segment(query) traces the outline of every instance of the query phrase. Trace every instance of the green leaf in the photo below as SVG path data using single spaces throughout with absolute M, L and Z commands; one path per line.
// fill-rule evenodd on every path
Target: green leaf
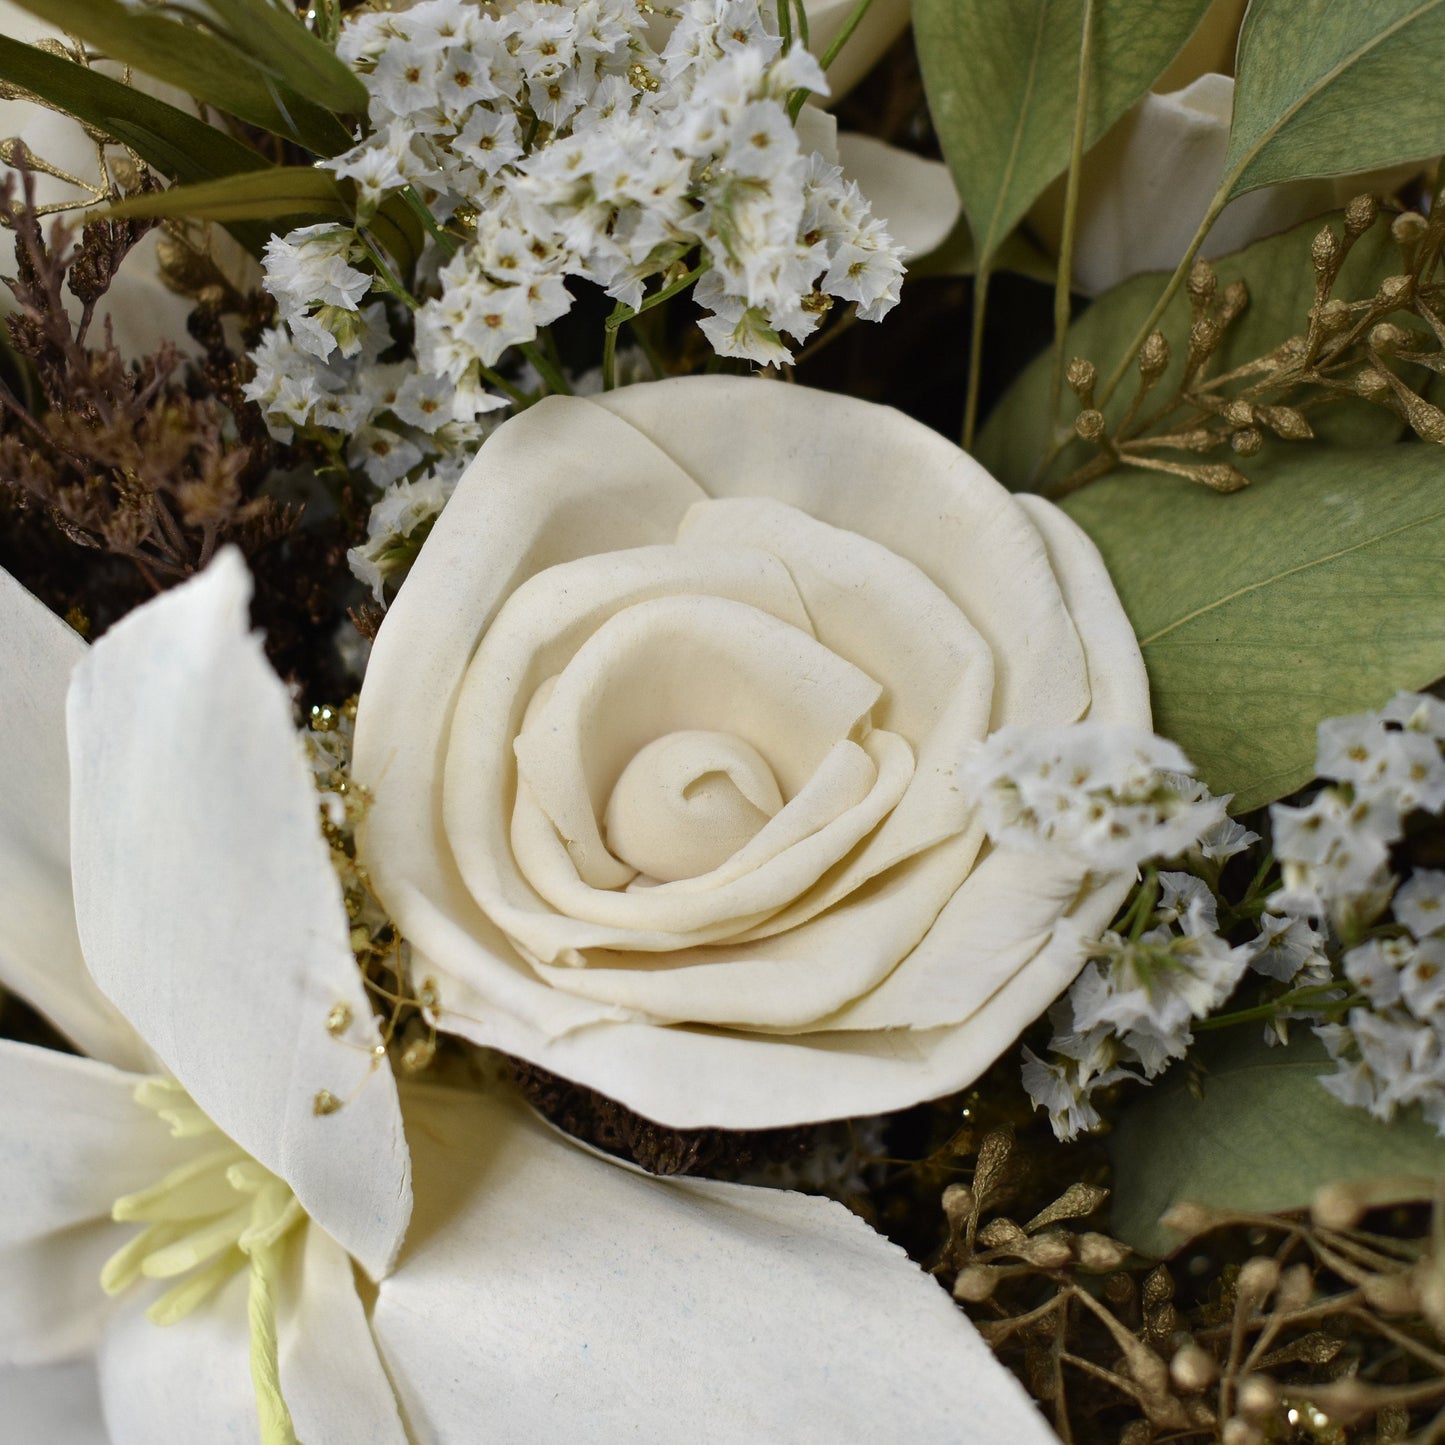
M 333 155 L 353 144 L 349 131 L 330 111 L 279 82 L 229 40 L 207 29 L 128 8 L 117 0 L 63 0 L 63 27 L 109 56 L 269 132 L 294 141 L 321 155 Z M 23 8 L 51 22 L 56 21 L 56 0 L 16 0 Z
M 210 19 L 235 45 L 299 95 L 331 111 L 346 114 L 365 114 L 369 96 L 360 78 L 302 23 L 293 9 L 280 7 L 271 0 L 209 0 Z
M 1097 542 L 1137 636 L 1149 674 L 1156 730 L 1180 743 L 1215 793 L 1235 793 L 1234 811 L 1247 811 L 1298 789 L 1313 777 L 1317 721 L 1382 705 L 1396 690 L 1421 688 L 1445 674 L 1445 448 L 1417 442 L 1359 451 L 1297 445 L 1242 492 L 1224 497 L 1180 478 L 1114 474 L 1068 499 L 1063 506 Z
M 147 164 L 174 181 L 195 182 L 254 169 L 264 164 L 264 157 L 250 147 L 196 117 L 93 70 L 40 49 L 0 36 L 0 80 L 15 84 L 131 147 Z
M 1180 1245 L 1183 1237 L 1158 1223 L 1168 1210 L 1184 1201 L 1236 1212 L 1277 1212 L 1307 1207 L 1317 1189 L 1336 1181 L 1393 1175 L 1438 1175 L 1445 1171 L 1445 1141 L 1412 1110 L 1386 1125 L 1332 1097 L 1317 1080 L 1333 1070 L 1319 1041 L 1297 1025 L 1289 1048 L 1268 1048 L 1258 1026 L 1240 1026 L 1228 1040 L 1201 1046 L 1197 1053 L 1207 1067 L 1200 1098 L 1190 1091 L 1183 1066 L 1129 1102 L 1107 1142 L 1114 1167 L 1112 1228 L 1117 1237 L 1147 1255 L 1165 1255 Z
M 272 167 L 214 180 L 131 197 L 108 207 L 108 214 L 118 217 L 176 217 L 215 221 L 288 219 L 295 225 L 295 218 L 305 216 L 319 220 L 338 219 L 349 223 L 354 215 L 334 175 L 309 167 Z
M 108 208 L 108 214 L 120 217 L 174 217 L 230 223 L 241 221 L 287 222 L 268 230 L 288 230 L 300 224 L 335 220 L 351 226 L 356 219 L 354 186 L 319 168 L 294 166 L 268 168 L 188 186 L 131 197 Z M 413 266 L 425 242 L 421 224 L 399 195 L 390 196 L 366 227 L 406 272 Z
M 1306 328 L 1315 293 L 1315 273 L 1310 257 L 1311 241 L 1328 220 L 1340 231 L 1338 216 L 1317 218 L 1213 262 L 1221 287 L 1242 278 L 1250 290 L 1249 308 L 1230 327 L 1210 369 L 1219 375 L 1265 354 Z M 1013 489 L 1045 491 L 1095 455 L 1095 448 L 1073 439 L 1046 465 L 1051 397 L 1050 357 L 1046 352 L 1033 361 L 993 410 L 974 450 L 980 461 Z M 1125 280 L 1092 303 L 1066 333 L 1065 355 L 1093 360 L 1102 375 L 1122 353 L 1159 297 L 1162 275 L 1148 273 Z M 1390 410 L 1349 398 L 1309 414 L 1317 435 L 1331 442 L 1362 446 L 1388 443 L 1400 435 L 1404 424 Z M 1363 299 L 1373 295 L 1380 281 L 1400 267 L 1400 257 L 1384 225 L 1378 225 L 1356 241 L 1333 293 L 1342 298 Z M 1161 402 L 1178 390 L 1192 317 L 1187 295 L 1175 295 L 1158 324 L 1171 345 L 1171 364 L 1152 392 Z M 1132 385 L 1125 383 L 1104 410 L 1112 425 L 1132 397 Z M 1270 442 L 1280 449 L 1296 444 Z
M 977 258 L 972 236 L 965 218 L 960 217 L 950 234 L 936 247 L 924 256 L 908 263 L 908 275 L 916 278 L 934 276 L 966 276 L 976 274 Z M 1020 230 L 1006 237 L 995 252 L 991 264 L 994 271 L 1012 272 L 1051 286 L 1055 275 L 1055 262 Z
M 985 264 L 1045 187 L 1068 166 L 1079 68 L 1083 0 L 913 0 L 914 32 L 931 114 Z M 1211 0 L 1095 0 L 1094 40 L 1085 142 L 1092 145 L 1149 87 L 1191 35 Z
M 1229 198 L 1280 181 L 1370 170 L 1433 156 L 1445 149 L 1445 107 L 1440 106 L 1440 77 L 1445 71 L 1445 0 L 1253 0 L 1241 32 L 1233 117 L 1222 192 Z

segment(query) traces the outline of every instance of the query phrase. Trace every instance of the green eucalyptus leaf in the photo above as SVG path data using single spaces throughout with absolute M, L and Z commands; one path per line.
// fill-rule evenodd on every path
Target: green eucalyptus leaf
M 1266 354 L 1306 328 L 1315 293 L 1315 272 L 1310 257 L 1310 244 L 1327 220 L 1340 232 L 1339 216 L 1317 218 L 1214 261 L 1220 287 L 1241 279 L 1249 288 L 1249 307 L 1230 327 L 1211 365 L 1211 374 L 1222 374 Z M 1017 490 L 1046 490 L 1096 455 L 1094 447 L 1072 439 L 1045 463 L 1050 447 L 1051 382 L 1050 355 L 1045 351 L 1029 365 L 993 410 L 975 448 L 978 458 L 1005 484 Z M 1162 275 L 1148 273 L 1127 279 L 1094 301 L 1068 329 L 1064 354 L 1090 359 L 1104 375 L 1130 342 L 1160 296 Z M 1399 437 L 1404 424 L 1393 412 L 1357 399 L 1343 399 L 1310 413 L 1311 426 L 1324 441 L 1355 446 L 1382 445 Z M 1400 256 L 1385 226 L 1379 223 L 1354 244 L 1333 294 L 1344 299 L 1366 299 L 1374 294 L 1380 281 L 1400 268 Z M 1180 292 L 1165 311 L 1158 325 L 1171 346 L 1171 363 L 1151 393 L 1161 401 L 1174 394 L 1180 382 L 1192 318 L 1187 296 Z M 1113 424 L 1133 397 L 1132 379 L 1128 379 L 1103 410 Z M 1282 449 L 1297 444 L 1280 441 L 1268 445 Z
M 0 35 L 0 79 L 15 85 L 131 147 L 149 165 L 168 178 L 182 182 L 195 182 L 254 169 L 264 164 L 264 157 L 249 146 L 188 113 L 89 68 L 37 48 Z
M 1083 0 L 913 0 L 914 30 L 930 111 L 985 265 L 1043 189 L 1068 166 L 1080 65 Z M 1183 46 L 1209 6 L 1210 0 L 1094 0 L 1094 24 L 1085 143 L 1092 144 L 1142 95 Z
M 21 7 L 74 33 L 109 57 L 174 86 L 257 127 L 296 142 L 320 155 L 335 154 L 353 144 L 349 130 L 330 110 L 279 81 L 228 38 L 201 26 L 130 8 L 116 0 L 64 0 L 63 15 L 57 17 L 55 0 L 17 0 Z
M 1440 101 L 1441 76 L 1445 73 L 1445 0 L 1252 0 L 1241 33 L 1232 125 L 1225 165 L 1224 193 L 1230 198 L 1265 185 L 1301 178 L 1347 174 L 1433 156 L 1445 149 L 1445 110 Z
M 1144 1254 L 1164 1255 L 1179 1247 L 1184 1238 L 1158 1222 L 1174 1206 L 1187 1202 L 1235 1212 L 1276 1212 L 1306 1208 L 1317 1190 L 1336 1181 L 1395 1175 L 1437 1176 L 1445 1172 L 1445 1141 L 1412 1110 L 1383 1125 L 1362 1110 L 1343 1105 L 1319 1084 L 1320 1075 L 1334 1071 L 1321 1044 L 1297 1025 L 1288 1048 L 1266 1046 L 1259 1025 L 1229 1029 L 1231 1037 L 1201 1045 L 1196 1053 L 1205 1067 L 1198 1095 L 1190 1089 L 1185 1067 L 1179 1066 L 1160 1083 L 1131 1099 L 1107 1142 L 1114 1167 L 1112 1227 L 1116 1236 Z
M 1299 789 L 1313 776 L 1318 720 L 1380 706 L 1399 689 L 1420 689 L 1445 674 L 1445 447 L 1410 442 L 1358 451 L 1299 444 L 1265 469 L 1252 487 L 1225 497 L 1178 477 L 1115 473 L 1068 499 L 1063 506 L 1098 544 L 1140 643 L 1149 675 L 1156 731 L 1179 742 L 1214 792 L 1235 794 L 1234 811 L 1246 811 Z

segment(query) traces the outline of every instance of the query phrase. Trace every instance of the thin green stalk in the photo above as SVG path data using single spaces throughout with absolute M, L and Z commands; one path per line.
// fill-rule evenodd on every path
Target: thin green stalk
M 605 324 L 602 357 L 603 391 L 609 391 L 615 388 L 617 339 L 620 326 L 633 314 L 631 309 L 619 302 Z
M 358 233 L 369 257 L 378 271 L 378 277 L 384 289 L 401 301 L 413 312 L 420 309 L 420 303 L 406 288 L 387 263 L 380 248 L 376 245 L 363 233 Z
M 553 394 L 564 395 L 573 395 L 573 390 L 562 372 L 536 343 L 521 343 L 519 349 L 535 368 Z
M 810 44 L 809 22 L 806 11 L 805 0 L 793 0 L 797 11 L 798 33 L 800 42 L 804 48 L 808 48 Z M 786 2 L 782 8 L 787 9 Z
M 1337 1013 L 1363 1001 L 1363 995 L 1356 993 L 1337 999 L 1328 999 L 1329 993 L 1338 993 L 1341 986 L 1338 982 L 1302 987 L 1285 994 L 1272 1001 L 1248 1008 L 1192 1021 L 1191 1028 L 1196 1032 L 1214 1030 L 1276 1017 L 1283 1011 L 1320 1003 L 1328 1004 L 1328 1012 Z
M 522 408 L 535 404 L 538 398 L 511 383 L 493 369 L 479 364 L 479 370 L 482 377 L 488 384 L 510 396 Z
M 991 274 L 988 262 L 980 259 L 974 282 L 972 302 L 970 340 L 964 423 L 961 444 L 964 450 L 971 450 L 977 423 L 982 364 L 984 324 L 986 315 L 988 285 Z
M 1057 424 L 1065 371 L 1065 337 L 1071 317 L 1072 262 L 1085 135 L 1093 41 L 1094 0 L 1084 0 L 1075 111 L 1069 169 L 1067 175 L 1062 232 L 1056 277 L 1054 304 L 1054 355 L 1049 416 L 1051 428 Z
M 1212 200 L 1185 254 L 1155 305 L 1118 362 L 1100 394 L 1097 405 L 1101 410 L 1106 406 L 1148 337 L 1156 328 L 1165 311 L 1188 275 L 1208 233 L 1227 203 L 1233 176 L 1227 177 Z
M 874 0 L 858 0 L 857 4 L 822 56 L 820 62 L 822 69 L 826 72 L 863 20 Z M 810 92 L 800 88 L 790 96 L 788 107 L 790 118 L 795 123 Z M 798 0 L 801 36 L 803 45 L 808 45 L 807 22 L 802 0 Z M 780 7 L 780 14 L 786 13 L 788 3 L 784 0 Z
M 863 20 L 874 0 L 860 0 L 832 42 L 825 51 L 820 61 L 822 68 L 826 71 L 836 58 Z
M 407 186 L 401 192 L 404 202 L 420 221 L 430 236 L 434 239 L 445 255 L 449 258 L 455 255 L 458 248 L 456 239 L 440 225 L 412 186 Z

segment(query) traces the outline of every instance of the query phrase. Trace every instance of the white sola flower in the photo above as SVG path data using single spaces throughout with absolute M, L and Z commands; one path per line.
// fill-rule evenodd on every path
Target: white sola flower
M 201 577 L 134 612 L 92 649 L 0 572 L 0 983 L 28 999 L 89 1058 L 0 1039 L 0 1398 L 7 1437 L 58 1445 L 233 1441 L 254 1445 L 472 1445 L 480 1424 L 498 1439 L 672 1439 L 678 1417 L 714 1422 L 721 1438 L 831 1438 L 896 1429 L 910 1441 L 1047 1441 L 1048 1429 L 944 1293 L 860 1221 L 831 1201 L 699 1180 L 655 1181 L 577 1150 L 502 1099 L 412 1083 L 399 1091 L 383 1065 L 285 692 L 247 626 L 248 578 L 229 552 Z M 960 1437 L 952 1380 L 960 1369 L 974 1382 L 969 1432 Z M 413 1194 L 403 1109 L 415 1153 L 416 1209 L 404 1247 Z M 358 1289 L 353 1260 L 378 1284 Z

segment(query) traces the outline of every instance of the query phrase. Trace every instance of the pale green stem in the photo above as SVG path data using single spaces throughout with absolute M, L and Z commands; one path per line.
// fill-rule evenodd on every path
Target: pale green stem
M 536 343 L 521 343 L 519 348 L 523 354 L 531 363 L 553 393 L 560 395 L 572 395 L 572 389 L 562 372 Z
M 280 1245 L 273 1243 L 253 1247 L 250 1256 L 250 1286 L 248 1304 L 251 1345 L 250 1360 L 262 1445 L 299 1445 L 290 1412 L 281 1389 L 275 1303 L 275 1288 L 280 1262 Z
M 821 67 L 826 72 L 863 20 L 874 0 L 859 0 L 857 4 L 834 39 L 825 51 L 820 60 Z M 789 100 L 789 116 L 795 123 L 810 92 L 801 88 L 793 93 Z M 808 41 L 806 16 L 800 1 L 799 5 L 802 42 L 806 47 Z M 785 0 L 779 12 L 786 10 L 787 6 Z
M 1100 394 L 1097 404 L 1100 410 L 1108 403 L 1146 340 L 1156 328 L 1165 311 L 1189 273 L 1209 231 L 1229 200 L 1233 176 L 1227 177 L 1212 200 L 1185 254 L 1152 310 L 1123 354 Z
M 981 257 L 975 276 L 972 304 L 970 341 L 964 423 L 961 443 L 964 450 L 971 450 L 976 429 L 982 365 L 984 323 L 986 315 L 987 295 L 991 273 L 988 261 Z
M 831 65 L 863 20 L 874 0 L 860 0 L 832 42 L 825 51 L 820 62 L 825 71 Z
M 1084 0 L 1076 101 L 1069 170 L 1067 174 L 1062 231 L 1056 278 L 1054 305 L 1054 356 L 1049 416 L 1051 428 L 1057 424 L 1065 370 L 1065 340 L 1071 313 L 1072 262 L 1085 136 L 1093 39 L 1094 0 Z

